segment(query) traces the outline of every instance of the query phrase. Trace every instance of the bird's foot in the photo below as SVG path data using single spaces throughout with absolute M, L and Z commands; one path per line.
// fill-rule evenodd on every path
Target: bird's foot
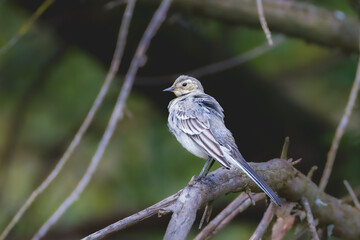
M 204 174 L 200 175 L 194 179 L 196 180 L 194 181 L 199 181 L 206 177 L 206 175 L 202 175 Z

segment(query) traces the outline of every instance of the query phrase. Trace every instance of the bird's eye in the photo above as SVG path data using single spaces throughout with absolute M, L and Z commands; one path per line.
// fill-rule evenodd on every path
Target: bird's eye
M 185 82 L 181 85 L 185 87 L 186 85 L 187 87 L 187 83 Z

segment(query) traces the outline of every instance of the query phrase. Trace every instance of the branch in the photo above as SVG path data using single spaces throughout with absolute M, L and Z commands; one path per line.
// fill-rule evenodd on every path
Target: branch
M 4 45 L 0 48 L 0 56 L 4 54 L 4 53 L 18 42 L 20 38 L 24 36 L 34 24 L 41 15 L 54 3 L 54 0 L 45 0 L 36 10 L 32 15 L 30 18 L 9 41 Z
M 186 239 L 187 235 L 189 232 L 195 220 L 197 211 L 204 202 L 203 202 L 201 197 L 197 196 L 199 192 L 193 189 L 197 182 L 191 181 L 188 186 L 184 188 L 175 205 L 172 217 L 170 222 L 165 233 L 164 240 L 175 239 Z
M 334 235 L 346 239 L 360 239 L 360 212 L 355 210 L 352 206 L 346 204 L 342 204 L 339 200 L 325 193 L 318 188 L 316 184 L 294 168 L 286 160 L 274 159 L 267 162 L 261 163 L 250 163 L 251 167 L 260 174 L 262 178 L 266 180 L 270 187 L 278 192 L 280 196 L 292 201 L 298 201 L 303 197 L 307 198 L 314 215 L 320 223 L 328 225 L 334 224 Z M 182 228 L 189 230 L 194 220 L 197 211 L 201 206 L 207 202 L 218 198 L 226 194 L 233 192 L 239 192 L 251 187 L 252 192 L 261 191 L 244 173 L 237 169 L 228 170 L 220 168 L 210 173 L 207 177 L 200 181 L 196 182 L 190 182 L 188 186 L 184 188 L 177 200 L 173 202 L 174 206 L 166 208 L 175 211 L 173 215 L 186 220 L 185 222 L 175 221 L 174 219 L 171 229 Z M 175 239 L 181 239 L 178 235 Z
M 350 185 L 347 180 L 345 180 L 343 181 L 345 186 L 349 193 L 354 203 L 355 207 L 359 210 L 360 210 L 360 204 L 355 193 Z
M 358 52 L 358 30 L 359 24 L 356 19 L 347 16 L 343 13 L 339 11 L 334 12 L 314 5 L 309 3 L 301 3 L 297 1 L 271 0 L 262 0 L 263 8 L 269 28 L 275 31 L 283 33 L 287 35 L 297 37 L 307 41 L 330 47 L 340 48 L 346 51 Z M 175 0 L 175 5 L 185 12 L 191 12 L 198 15 L 203 15 L 215 19 L 235 24 L 244 24 L 260 28 L 259 18 L 256 1 L 242 0 Z M 157 2 L 160 0 L 144 0 L 143 1 Z
M 256 229 L 252 236 L 251 236 L 250 240 L 254 240 L 261 239 L 262 236 L 266 230 L 272 220 L 274 216 L 275 210 L 274 204 L 271 202 L 264 214 L 263 218 L 262 219 Z
M 360 86 L 360 58 L 359 56 L 357 70 L 355 78 L 349 97 L 344 113 L 337 127 L 329 152 L 328 152 L 326 164 L 319 185 L 321 190 L 325 190 L 334 164 L 338 148 L 342 137 L 344 133 L 355 105 L 356 100 Z M 359 30 L 359 27 L 355 28 L 355 29 Z M 357 47 L 359 48 L 359 44 Z
M 269 46 L 271 46 L 273 45 L 273 41 L 271 35 L 271 33 L 267 25 L 266 19 L 264 13 L 262 2 L 262 0 L 257 0 L 257 7 L 260 23 L 263 30 L 267 39 Z
M 200 232 L 194 239 L 195 240 L 205 239 L 208 238 L 224 219 L 226 218 L 232 213 L 240 206 L 249 198 L 247 194 L 243 192 L 236 198 L 224 209 Z
M 349 194 L 344 196 L 341 199 L 342 202 L 345 203 L 349 203 L 353 201 L 353 197 Z M 353 190 L 356 197 L 359 198 L 360 198 L 360 186 L 357 187 Z
M 204 222 L 209 223 L 209 219 L 210 219 L 213 208 L 212 204 L 213 202 L 214 201 L 209 201 L 211 202 L 206 203 L 205 209 L 204 210 L 203 215 L 201 219 L 199 224 L 199 228 L 197 229 L 201 229 L 203 225 Z
M 133 10 L 134 9 L 129 7 L 125 10 L 122 21 L 120 27 L 116 46 L 110 68 L 108 72 L 105 80 L 92 106 L 80 127 L 74 137 L 70 144 L 54 168 L 40 186 L 35 189 L 17 212 L 0 236 L 0 240 L 5 239 L 8 234 L 11 230 L 21 218 L 26 211 L 32 204 L 36 199 L 50 184 L 58 175 L 71 156 L 74 151 L 81 141 L 83 136 L 87 130 L 91 123 L 95 115 L 102 104 L 105 96 L 106 95 L 113 80 L 118 70 L 121 60 L 126 42 L 126 39 L 131 18 Z
M 276 240 L 284 239 L 284 238 L 289 231 L 290 231 L 294 224 L 295 220 L 295 216 L 296 212 L 295 208 L 297 204 L 296 202 L 291 202 L 287 201 L 279 208 L 277 208 L 275 213 L 277 217 L 277 218 L 272 227 L 271 232 L 271 239 Z
M 107 236 L 114 232 L 119 231 L 133 225 L 154 215 L 159 214 L 164 215 L 170 212 L 172 207 L 174 203 L 178 198 L 182 191 L 181 189 L 179 192 L 141 211 L 137 213 L 116 222 L 86 237 L 82 238 L 82 240 L 91 240 L 102 239 Z
M 314 216 L 319 219 L 319 223 L 327 225 L 334 225 L 334 236 L 346 239 L 360 239 L 360 212 L 353 207 L 347 204 L 342 204 L 340 200 L 333 197 L 325 193 L 320 189 L 309 179 L 304 175 L 297 171 L 296 170 L 295 176 L 284 188 L 280 190 L 280 195 L 285 197 L 291 201 L 297 201 L 305 196 L 308 200 Z
M 319 237 L 316 231 L 316 229 L 313 216 L 310 208 L 308 200 L 304 197 L 303 196 L 302 201 L 303 205 L 305 209 L 307 217 L 307 221 L 309 226 L 310 231 L 312 235 L 312 239 L 317 240 L 319 240 Z
M 137 77 L 136 82 L 137 85 L 142 85 L 144 86 L 165 83 L 169 83 L 169 79 L 176 79 L 180 75 L 184 74 L 198 78 L 206 76 L 231 69 L 256 58 L 272 50 L 273 48 L 281 43 L 285 42 L 285 38 L 282 36 L 277 36 L 273 38 L 273 45 L 269 46 L 267 42 L 245 52 L 237 56 L 228 59 L 213 63 L 188 71 L 184 73 L 176 73 L 167 75 L 163 75 L 150 77 Z
M 80 181 L 69 197 L 65 200 L 48 220 L 39 230 L 33 238 L 33 240 L 37 240 L 46 234 L 52 225 L 54 225 L 63 214 L 71 205 L 76 200 L 77 200 L 91 179 L 115 130 L 116 127 L 119 120 L 123 118 L 123 111 L 127 99 L 129 95 L 134 82 L 135 76 L 139 68 L 145 64 L 145 54 L 149 46 L 152 39 L 165 19 L 166 14 L 171 3 L 171 0 L 163 0 L 150 22 L 143 35 L 137 48 L 133 59 L 131 63 L 120 92 L 110 119 L 102 138 L 94 155 L 88 168 Z M 133 9 L 135 5 L 136 0 L 130 0 L 128 4 L 127 8 Z
M 70 195 L 65 200 L 54 213 L 42 226 L 32 239 L 37 240 L 46 234 L 52 225 L 54 225 L 75 200 L 77 200 L 91 179 L 115 130 L 117 123 L 123 116 L 123 111 L 127 97 L 129 96 L 137 70 L 144 64 L 145 53 L 149 45 L 152 38 L 155 34 L 163 21 L 166 13 L 171 1 L 164 1 L 162 3 L 149 24 L 143 36 L 135 53 L 135 55 L 130 65 L 128 73 L 127 73 L 110 119 L 102 138 L 88 168 L 76 187 Z M 131 9 L 132 14 L 136 0 L 128 1 L 127 9 Z
M 258 46 L 246 52 L 232 58 L 226 59 L 226 60 L 210 64 L 193 70 L 187 72 L 186 74 L 198 78 L 209 75 L 227 70 L 235 67 L 251 60 L 262 55 L 267 52 L 273 50 L 274 47 L 285 41 L 285 38 L 282 36 L 277 36 L 269 47 L 268 42 Z M 180 75 L 175 73 L 173 79 Z
M 244 211 L 251 206 L 254 206 L 255 202 L 265 199 L 267 197 L 265 193 L 261 192 L 262 193 L 257 193 L 255 194 L 250 198 L 248 194 L 248 198 L 233 212 L 225 218 L 220 223 L 214 230 L 211 236 L 215 235 L 218 232 L 222 229 L 233 219 L 240 213 Z
M 290 142 L 290 138 L 287 136 L 284 141 L 283 147 L 282 150 L 280 157 L 280 159 L 282 159 L 287 160 L 288 158 L 288 150 Z
M 311 180 L 313 175 L 318 168 L 316 165 L 314 166 L 312 166 L 307 175 L 307 177 Z

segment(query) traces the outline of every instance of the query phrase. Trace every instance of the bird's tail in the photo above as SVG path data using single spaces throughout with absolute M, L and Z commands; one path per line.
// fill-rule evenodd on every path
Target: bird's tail
M 255 172 L 245 160 L 239 151 L 233 151 L 235 152 L 235 156 L 236 158 L 231 159 L 232 161 L 233 159 L 232 164 L 237 166 L 238 167 L 243 171 L 268 195 L 277 205 L 281 206 L 282 202 L 275 192 L 271 189 L 267 183 Z

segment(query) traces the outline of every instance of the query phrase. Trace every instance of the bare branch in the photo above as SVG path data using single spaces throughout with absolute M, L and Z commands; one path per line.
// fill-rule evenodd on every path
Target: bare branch
M 298 201 L 302 197 L 306 197 L 308 200 L 314 216 L 320 221 L 318 222 L 329 225 L 334 224 L 334 235 L 346 239 L 360 239 L 360 213 L 354 210 L 354 208 L 349 205 L 343 204 L 338 200 L 326 194 L 304 175 L 300 174 L 293 179 L 291 184 L 286 186 L 280 193 L 288 195 L 286 198 L 292 201 Z M 291 194 L 287 194 L 288 191 L 292 192 Z
M 117 101 L 107 127 L 89 166 L 84 175 L 76 187 L 70 195 L 59 207 L 55 212 L 40 229 L 33 238 L 33 240 L 37 240 L 46 234 L 50 227 L 56 223 L 57 221 L 75 200 L 77 200 L 91 179 L 113 134 L 118 122 L 123 116 L 123 110 L 127 99 L 130 93 L 138 69 L 145 64 L 145 53 L 149 46 L 151 40 L 156 33 L 165 18 L 167 11 L 171 4 L 171 0 L 164 0 L 156 11 L 147 28 L 139 44 L 129 68 L 128 72 L 125 77 L 124 83 L 119 94 Z M 127 7 L 133 9 L 135 5 L 136 0 L 129 0 Z
M 166 231 L 164 238 L 165 240 L 174 239 L 185 239 L 191 228 L 196 217 L 197 208 L 198 210 L 203 202 L 201 196 L 196 196 L 198 192 L 191 189 L 194 187 L 195 182 L 190 182 L 186 188 L 184 188 L 175 205 L 172 217 Z M 191 205 L 189 201 L 192 201 Z
M 58 175 L 71 156 L 74 151 L 81 141 L 83 136 L 87 130 L 91 123 L 96 113 L 100 107 L 109 88 L 118 70 L 121 60 L 126 42 L 126 39 L 131 18 L 133 9 L 133 7 L 125 10 L 119 32 L 116 46 L 110 68 L 108 72 L 105 80 L 92 106 L 79 129 L 68 147 L 58 162 L 55 167 L 48 176 L 41 184 L 39 187 L 34 190 L 26 201 L 18 211 L 2 233 L 0 237 L 0 240 L 4 240 L 10 231 L 21 218 L 25 212 L 32 204 L 35 200 L 50 184 Z
M 262 0 L 264 12 L 266 16 L 267 23 L 272 32 L 279 32 L 291 36 L 298 37 L 306 41 L 334 48 L 340 48 L 346 51 L 359 52 L 358 42 L 359 36 L 359 24 L 357 19 L 346 16 L 343 12 L 337 11 L 331 11 L 307 2 L 301 1 L 267 0 Z M 188 0 L 175 0 L 175 5 L 179 6 L 180 11 L 191 11 L 195 14 L 209 17 L 234 24 L 248 25 L 259 28 L 259 18 L 256 1 L 240 0 L 204 0 L 200 1 Z M 160 0 L 146 0 L 153 2 L 157 2 Z
M 231 58 L 227 60 L 215 63 L 199 68 L 186 73 L 187 74 L 194 77 L 199 78 L 204 76 L 209 75 L 229 69 L 230 69 L 243 63 L 253 59 L 273 49 L 271 48 L 273 47 L 269 47 L 268 44 L 263 44 L 248 51 L 240 55 L 233 58 Z M 280 43 L 284 42 L 285 38 L 282 36 L 277 36 L 274 41 L 273 46 L 280 44 Z
M 244 201 L 236 210 L 222 220 L 220 223 L 214 230 L 211 234 L 210 237 L 215 235 L 216 234 L 221 230 L 240 213 L 244 211 L 251 206 L 253 206 L 253 202 L 256 202 L 261 200 L 266 199 L 266 194 L 262 193 L 257 193 L 252 196 L 252 199 L 249 198 Z
M 55 224 L 62 215 L 75 200 L 77 200 L 89 182 L 98 165 L 112 135 L 115 129 L 116 125 L 118 121 L 122 116 L 121 115 L 124 104 L 124 101 L 128 95 L 130 89 L 123 86 L 121 91 L 119 97 L 122 101 L 118 100 L 116 104 L 108 125 L 96 151 L 93 157 L 89 166 L 84 175 L 76 187 L 70 195 L 59 207 L 51 217 L 46 221 L 33 238 L 35 240 L 39 239 L 47 233 L 51 226 Z M 136 0 L 128 1 L 128 4 L 124 14 L 124 19 L 127 19 L 126 23 L 126 30 L 124 30 L 125 35 L 123 37 L 125 38 L 127 34 L 127 30 L 132 14 Z M 114 64 L 110 70 L 110 75 L 115 75 L 116 72 L 120 63 L 120 59 L 114 58 L 113 60 Z M 125 44 L 123 42 L 122 48 L 118 54 L 122 57 L 123 48 Z M 139 61 L 139 59 L 135 57 L 133 61 Z M 145 50 L 148 46 L 142 46 Z M 120 31 L 119 36 L 123 33 Z M 128 81 L 132 81 L 131 77 Z M 121 98 L 125 95 L 125 99 Z
M 258 57 L 270 51 L 276 46 L 281 43 L 285 41 L 285 37 L 281 36 L 274 37 L 274 42 L 272 47 L 269 47 L 267 43 L 262 44 L 239 55 L 219 62 L 214 63 L 192 70 L 185 73 L 177 73 L 163 76 L 147 77 L 138 77 L 135 84 L 144 85 L 149 85 L 158 84 L 162 83 L 167 82 L 171 79 L 177 78 L 180 75 L 185 74 L 191 76 L 197 77 L 198 78 L 227 70 L 233 68 Z
M 286 137 L 283 145 L 282 151 L 280 157 L 282 159 L 287 160 L 288 153 L 288 149 L 290 141 L 289 137 Z
M 211 202 L 207 202 L 205 207 L 203 215 L 200 221 L 199 228 L 200 230 L 202 227 L 204 222 L 208 223 L 211 216 L 211 215 L 213 208 L 213 204 L 212 206 L 213 201 L 209 201 Z
M 286 201 L 280 208 L 276 208 L 276 212 L 275 213 L 277 217 L 276 221 L 275 222 L 272 227 L 271 238 L 273 240 L 279 240 L 283 239 L 293 226 L 295 221 L 295 214 L 292 214 L 297 203 Z
M 257 193 L 252 196 L 253 200 L 250 199 L 248 194 L 242 193 L 238 198 L 234 200 L 216 217 L 194 238 L 194 240 L 209 239 L 211 238 L 221 230 L 229 223 L 240 213 L 252 206 L 253 202 L 259 201 L 266 198 L 266 195 L 263 193 Z
M 318 168 L 318 166 L 312 166 L 312 167 L 309 171 L 307 175 L 307 177 L 311 180 L 314 173 Z
M 329 151 L 327 157 L 326 165 L 321 178 L 319 186 L 321 190 L 325 190 L 331 173 L 333 168 L 337 152 L 340 142 L 348 123 L 354 107 L 360 86 L 360 56 L 359 56 L 356 76 L 352 87 L 346 107 L 344 113 L 338 126 Z M 359 30 L 359 27 L 357 27 L 355 29 Z M 359 44 L 358 47 L 359 49 Z
M 264 215 L 262 219 L 256 229 L 252 236 L 251 235 L 250 240 L 257 240 L 261 239 L 262 236 L 266 230 L 272 220 L 274 216 L 275 210 L 274 204 L 271 202 L 264 214 Z
M 236 198 L 224 209 L 201 231 L 194 239 L 195 240 L 206 239 L 215 229 L 222 221 L 239 207 L 245 200 L 249 198 L 247 194 L 243 192 Z
M 294 161 L 290 161 L 290 162 L 293 166 L 301 162 L 302 160 L 302 158 L 300 158 Z
M 342 181 L 344 182 L 344 184 L 348 191 L 354 203 L 356 208 L 359 210 L 360 210 L 360 204 L 358 199 L 352 188 L 348 182 L 347 180 Z
M 319 240 L 319 237 L 317 233 L 315 225 L 314 220 L 310 207 L 308 200 L 304 197 L 302 198 L 302 202 L 307 214 L 307 219 L 310 231 L 312 234 L 314 240 Z
M 268 41 L 269 46 L 271 46 L 273 45 L 273 41 L 271 35 L 271 33 L 267 25 L 266 19 L 265 19 L 263 7 L 262 2 L 262 0 L 256 0 L 257 2 L 257 9 L 261 26 L 263 30 Z
M 119 231 L 133 225 L 154 215 L 157 214 L 165 215 L 171 211 L 174 203 L 178 198 L 181 193 L 181 189 L 179 192 L 163 200 L 156 204 L 152 205 L 152 206 L 132 215 L 110 225 L 90 235 L 83 238 L 82 240 L 95 240 L 102 239 L 107 236 L 114 232 Z
M 26 34 L 31 27 L 44 12 L 54 3 L 54 0 L 45 0 L 37 9 L 27 22 L 20 28 L 16 35 L 11 38 L 5 45 L 0 48 L 0 56 L 10 48 L 16 44 L 20 38 Z
M 353 199 L 351 195 L 349 194 L 341 198 L 341 201 L 345 203 L 348 203 L 353 201 Z M 356 197 L 359 198 L 360 196 L 360 186 L 359 186 L 357 187 L 356 187 L 353 191 Z
M 274 159 L 267 162 L 261 163 L 250 163 L 251 167 L 265 179 L 271 188 L 277 191 L 280 196 L 294 202 L 299 201 L 303 197 L 307 198 L 314 215 L 318 219 L 320 224 L 334 225 L 334 236 L 346 239 L 360 239 L 360 212 L 355 210 L 352 206 L 342 203 L 337 199 L 321 191 L 315 183 L 311 182 L 306 176 L 299 172 L 289 163 L 285 160 L 279 159 Z M 220 168 L 208 174 L 208 176 L 200 181 L 192 182 L 184 189 L 178 199 L 170 209 L 179 215 L 181 209 L 187 214 L 191 211 L 191 217 L 187 218 L 186 221 L 193 222 L 197 210 L 205 203 L 218 198 L 228 193 L 243 191 L 250 186 L 252 192 L 261 191 L 244 173 L 237 169 L 228 170 Z M 229 219 L 252 204 L 248 198 L 238 209 L 228 216 Z M 176 221 L 178 228 L 184 227 L 182 224 L 187 224 L 186 228 L 191 228 L 192 223 Z M 226 218 L 219 226 L 223 223 L 227 221 Z

